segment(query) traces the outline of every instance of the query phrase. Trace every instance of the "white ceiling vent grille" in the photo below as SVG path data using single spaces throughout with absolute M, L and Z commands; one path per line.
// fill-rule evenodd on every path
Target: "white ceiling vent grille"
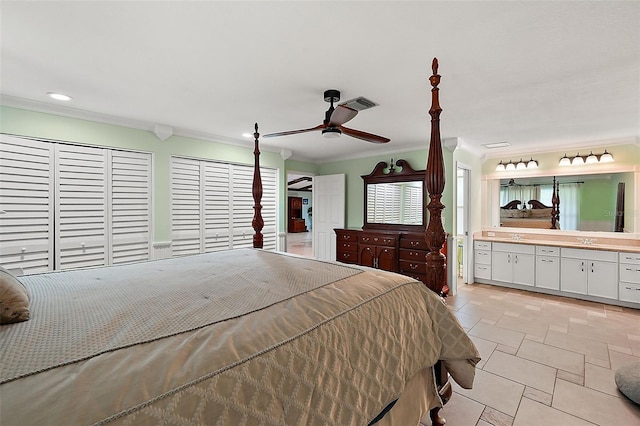
M 357 111 L 360 111 L 374 107 L 380 105 L 364 97 L 359 97 L 344 102 L 340 104 L 347 107 Z

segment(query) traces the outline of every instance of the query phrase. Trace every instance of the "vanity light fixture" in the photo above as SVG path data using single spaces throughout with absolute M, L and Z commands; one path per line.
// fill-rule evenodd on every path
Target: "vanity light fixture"
M 576 165 L 603 163 L 613 162 L 614 160 L 612 155 L 606 150 L 601 154 L 595 154 L 591 151 L 588 156 L 583 156 L 578 153 L 575 157 L 569 157 L 565 154 L 559 161 L 559 166 Z
M 614 160 L 613 156 L 609 153 L 608 153 L 606 149 L 605 149 L 604 153 L 600 156 L 599 161 L 601 163 L 606 163 L 613 162 Z
M 505 163 L 501 160 L 497 165 L 495 170 L 499 172 L 506 171 L 522 170 L 529 169 L 533 169 L 538 168 L 538 162 L 532 158 L 528 162 L 524 162 L 522 158 L 516 163 L 511 160 L 507 163 Z
M 594 155 L 592 151 L 591 152 L 585 159 L 585 164 L 589 164 L 596 163 L 598 162 L 598 158 Z
M 583 157 L 578 153 L 572 160 L 571 163 L 573 165 L 583 165 L 585 162 Z
M 559 166 L 566 166 L 571 165 L 571 161 L 567 156 L 565 153 L 564 157 L 561 158 L 559 162 Z

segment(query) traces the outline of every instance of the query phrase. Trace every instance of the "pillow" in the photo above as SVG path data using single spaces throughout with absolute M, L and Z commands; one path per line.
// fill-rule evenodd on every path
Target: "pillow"
M 551 217 L 552 209 L 553 208 L 546 208 L 544 209 L 532 209 L 531 212 L 531 217 L 537 217 L 542 218 Z
M 21 282 L 5 269 L 0 266 L 0 324 L 6 324 L 24 321 L 28 320 L 30 316 L 29 306 L 30 296 L 28 289 Z

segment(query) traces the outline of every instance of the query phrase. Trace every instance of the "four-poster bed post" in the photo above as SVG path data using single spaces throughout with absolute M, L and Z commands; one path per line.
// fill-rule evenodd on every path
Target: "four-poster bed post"
M 445 257 L 440 251 L 445 241 L 445 233 L 442 223 L 442 211 L 445 206 L 440 202 L 445 184 L 445 174 L 439 123 L 440 114 L 442 110 L 439 104 L 439 91 L 438 86 L 441 77 L 438 73 L 438 61 L 435 57 L 432 62 L 432 68 L 433 74 L 429 79 L 432 86 L 432 103 L 429 112 L 431 119 L 431 134 L 425 178 L 425 184 L 430 200 L 427 206 L 429 213 L 429 221 L 425 233 L 425 237 L 429 252 L 426 256 L 426 285 L 430 288 L 440 288 L 445 279 Z
M 252 222 L 252 226 L 255 232 L 253 238 L 253 248 L 263 248 L 263 235 L 260 231 L 263 229 L 264 223 L 261 213 L 262 206 L 260 205 L 263 192 L 260 170 L 260 163 L 259 159 L 260 155 L 259 146 L 259 140 L 258 123 L 255 123 L 254 128 L 255 128 L 254 137 L 254 170 L 252 192 L 254 202 L 254 214 Z

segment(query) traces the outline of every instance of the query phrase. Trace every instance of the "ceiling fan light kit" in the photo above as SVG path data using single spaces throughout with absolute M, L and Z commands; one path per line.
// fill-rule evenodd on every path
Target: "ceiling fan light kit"
M 324 129 L 323 128 L 322 133 L 323 137 L 332 139 L 339 138 L 342 133 L 339 128 L 331 127 L 328 128 Z
M 355 117 L 359 111 L 379 105 L 374 102 L 362 97 L 356 98 L 334 107 L 334 103 L 340 101 L 340 91 L 333 89 L 329 89 L 324 92 L 324 100 L 330 103 L 330 107 L 325 113 L 325 117 L 322 124 L 311 128 L 266 134 L 262 137 L 266 138 L 290 135 L 316 131 L 321 130 L 323 137 L 331 138 L 338 138 L 342 134 L 369 142 L 376 143 L 386 143 L 391 140 L 385 137 L 345 127 L 342 125 Z

